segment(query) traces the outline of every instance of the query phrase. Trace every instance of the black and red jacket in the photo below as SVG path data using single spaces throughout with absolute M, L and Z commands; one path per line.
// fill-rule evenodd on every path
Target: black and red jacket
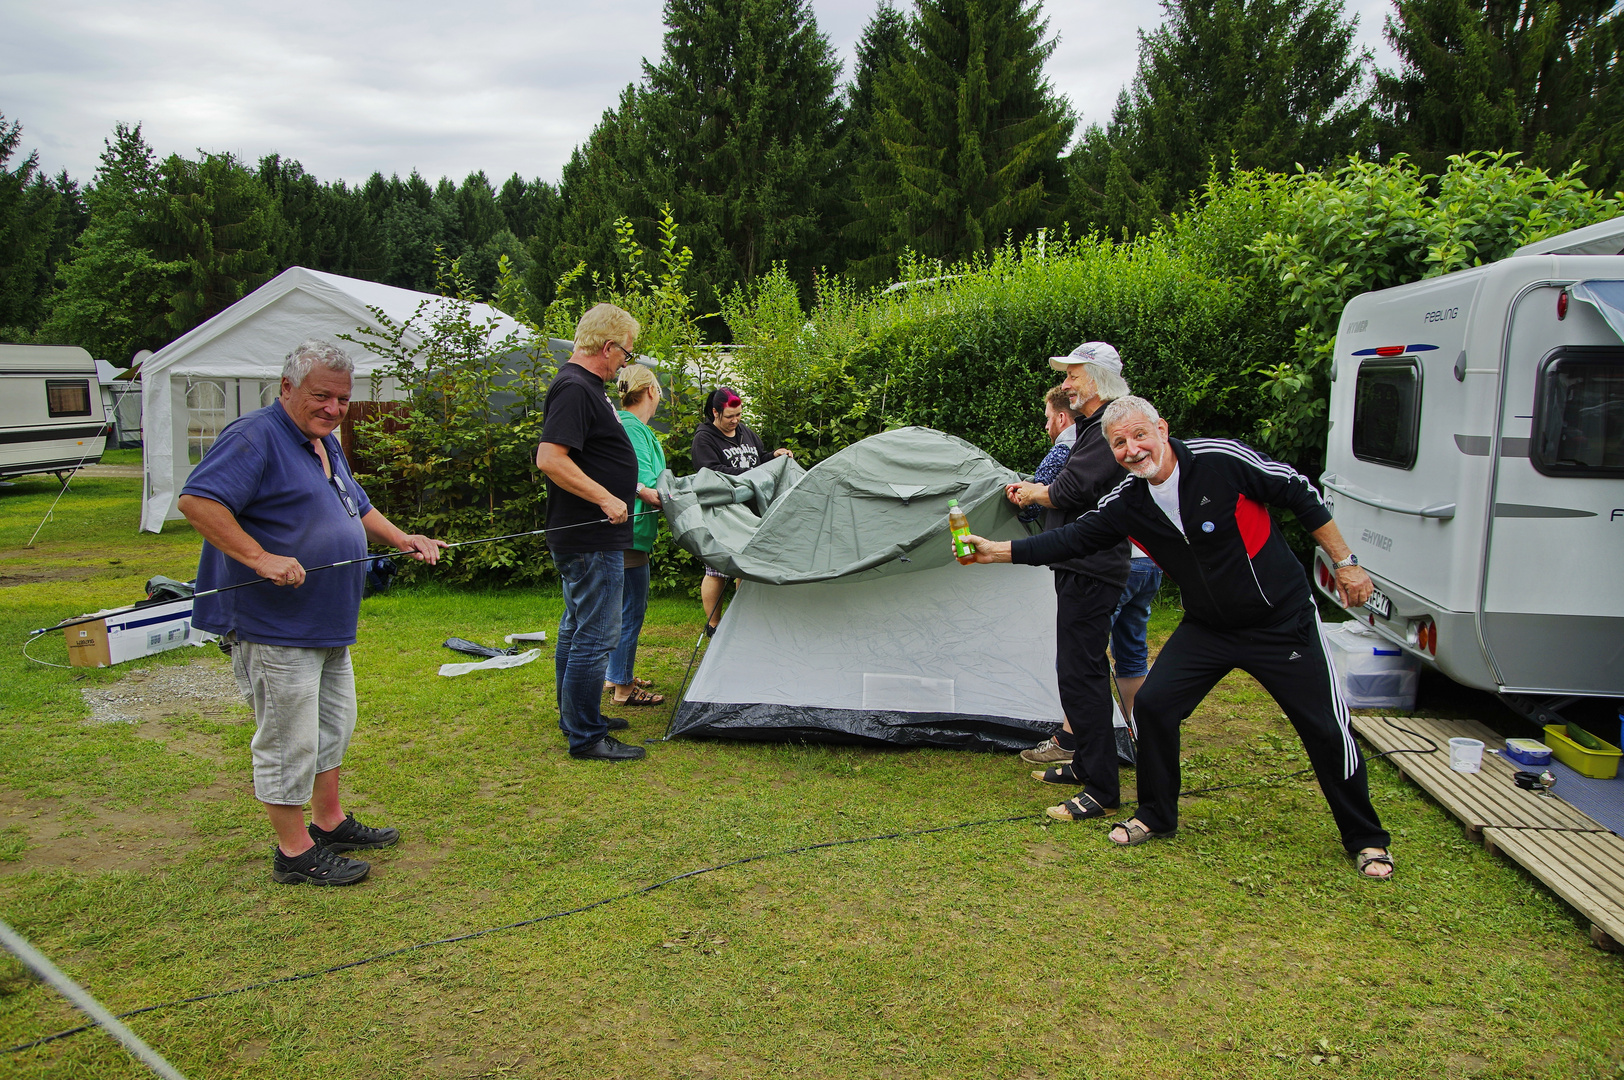
M 1269 505 L 1290 510 L 1310 533 L 1333 519 L 1318 492 L 1299 472 L 1232 439 L 1169 440 L 1179 463 L 1180 514 L 1186 531 L 1181 534 L 1152 498 L 1147 480 L 1130 476 L 1101 498 L 1097 508 L 1062 528 L 1013 542 L 1012 562 L 1045 565 L 1116 546 L 1125 537 L 1139 545 L 1179 585 L 1186 616 L 1217 629 L 1265 626 L 1296 615 L 1312 601 L 1307 575 L 1270 516 Z

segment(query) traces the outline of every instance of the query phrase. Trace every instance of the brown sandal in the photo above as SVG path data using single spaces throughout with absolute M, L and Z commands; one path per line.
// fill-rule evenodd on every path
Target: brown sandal
M 635 688 L 649 688 L 654 685 L 651 680 L 633 676 L 634 677 L 630 684 Z M 604 683 L 604 691 L 609 692 L 613 691 L 616 685 L 611 681 L 606 680 Z
M 1047 815 L 1058 820 L 1067 821 L 1079 821 L 1102 817 L 1118 808 L 1105 807 L 1087 793 L 1081 792 L 1074 797 L 1058 806 L 1050 807 L 1046 810 Z
M 612 701 L 615 706 L 648 707 L 663 705 L 666 699 L 664 695 L 654 694 L 634 686 L 625 699 L 612 696 Z
M 1359 875 L 1372 880 L 1390 880 L 1394 875 L 1395 867 L 1392 855 L 1388 850 L 1362 850 L 1354 854 Z M 1389 868 L 1386 874 L 1371 874 L 1366 871 L 1373 865 L 1384 865 Z
M 1140 822 L 1131 820 L 1114 822 L 1108 835 L 1108 839 L 1117 846 L 1136 846 L 1153 839 L 1176 837 L 1177 829 L 1158 832 L 1152 831 Z M 1123 829 L 1126 835 L 1126 840 L 1117 841 L 1112 834 L 1119 827 Z

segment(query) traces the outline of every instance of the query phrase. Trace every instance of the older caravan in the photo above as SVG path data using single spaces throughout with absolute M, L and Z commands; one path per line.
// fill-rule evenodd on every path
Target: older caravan
M 1374 579 L 1378 592 L 1356 617 L 1458 682 L 1500 694 L 1527 717 L 1560 722 L 1558 710 L 1580 697 L 1624 697 L 1624 348 L 1624 217 L 1529 246 L 1496 263 L 1357 297 L 1343 311 L 1335 346 L 1324 492 L 1352 549 Z M 1327 595 L 1332 578 L 1324 553 L 1317 553 L 1313 577 Z
M 65 474 L 83 465 L 98 463 L 105 447 L 108 424 L 95 362 L 83 348 L 64 346 L 0 345 L 0 478 L 37 473 Z

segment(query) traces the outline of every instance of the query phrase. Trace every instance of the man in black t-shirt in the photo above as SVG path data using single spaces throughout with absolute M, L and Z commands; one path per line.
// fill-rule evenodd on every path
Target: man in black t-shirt
M 643 758 L 645 749 L 620 742 L 607 731 L 627 727 L 625 721 L 601 715 L 601 690 L 610 652 L 619 641 L 624 573 L 623 554 L 632 547 L 632 526 L 627 508 L 637 489 L 637 463 L 634 450 L 603 387 L 629 361 L 639 325 L 628 312 L 605 302 L 585 313 L 577 326 L 572 356 L 554 378 L 546 396 L 543 429 L 535 463 L 547 478 L 547 532 L 549 549 L 562 583 L 565 605 L 555 647 L 555 670 L 560 724 L 575 758 L 615 761 Z

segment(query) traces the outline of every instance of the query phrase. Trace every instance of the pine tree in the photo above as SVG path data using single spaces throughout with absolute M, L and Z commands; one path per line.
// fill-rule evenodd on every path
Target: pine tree
M 846 274 L 860 282 L 875 283 L 888 277 L 892 259 L 882 253 L 886 234 L 884 217 L 872 212 L 863 194 L 894 190 L 899 182 L 895 165 L 887 153 L 876 126 L 877 84 L 881 76 L 906 54 L 909 21 L 887 0 L 882 0 L 856 45 L 856 68 L 848 89 L 839 145 L 841 151 L 845 212 L 841 227 L 840 261 Z
M 530 293 L 543 304 L 553 300 L 556 279 L 580 263 L 601 271 L 617 267 L 619 259 L 614 222 L 625 216 L 645 230 L 654 230 L 656 207 L 651 200 L 671 188 L 671 181 L 660 162 L 663 152 L 644 113 L 648 95 L 634 83 L 624 88 L 616 108 L 607 109 L 585 143 L 576 148 L 562 170 L 558 193 L 556 238 L 549 244 L 534 238 L 528 248 L 533 261 L 525 282 Z M 649 173 L 659 170 L 657 182 Z
M 1491 4 L 1483 0 L 1397 0 L 1397 15 L 1388 17 L 1386 33 L 1402 61 L 1399 71 L 1378 73 L 1377 92 L 1382 111 L 1382 154 L 1408 153 L 1425 171 L 1440 172 L 1450 155 L 1476 150 L 1513 150 L 1523 153 L 1528 164 L 1557 170 L 1582 161 L 1591 187 L 1615 185 L 1624 174 L 1620 157 L 1624 136 L 1624 16 L 1611 0 L 1529 0 Z
M 952 261 L 990 250 L 1011 235 L 1020 236 L 1054 220 L 1063 191 L 1063 171 L 1059 156 L 1071 138 L 1074 123 L 1068 104 L 1054 94 L 1041 69 L 1055 47 L 1037 0 L 919 0 L 904 54 L 878 77 L 876 88 L 877 130 L 897 179 L 893 186 L 880 168 L 860 179 L 860 196 L 867 212 L 876 217 L 882 264 L 889 273 L 898 254 L 909 248 L 928 256 Z
M 641 211 L 650 218 L 666 202 L 682 226 L 681 242 L 693 248 L 702 304 L 714 304 L 717 296 L 783 260 L 803 282 L 829 255 L 829 217 L 835 209 L 833 183 L 839 104 L 834 92 L 840 66 L 826 37 L 819 32 L 809 0 L 666 0 L 664 52 L 659 65 L 646 65 L 641 115 L 648 128 Z
M 37 153 L 30 153 L 13 167 L 8 165 L 20 147 L 22 128 L 18 122 L 7 123 L 0 113 L 0 337 L 10 340 L 30 340 L 46 315 L 57 268 L 82 225 L 84 210 L 80 193 L 64 171 L 59 177 L 48 177 L 40 170 Z
M 1311 168 L 1331 164 L 1375 141 L 1359 67 L 1370 57 L 1353 51 L 1356 19 L 1345 18 L 1342 0 L 1164 0 L 1165 23 L 1151 32 L 1141 32 L 1139 69 L 1130 88 L 1120 97 L 1108 126 L 1091 125 L 1071 160 L 1073 211 L 1082 226 L 1139 232 L 1161 214 L 1182 207 L 1215 168 L 1221 175 L 1232 167 L 1288 170 L 1298 164 Z
M 278 269 L 273 253 L 285 246 L 285 227 L 274 199 L 257 177 L 230 154 L 205 154 L 195 162 L 173 154 L 159 166 L 158 199 L 146 231 L 155 254 L 164 261 L 181 265 L 169 298 L 168 326 L 177 336 L 205 321 L 268 280 Z

